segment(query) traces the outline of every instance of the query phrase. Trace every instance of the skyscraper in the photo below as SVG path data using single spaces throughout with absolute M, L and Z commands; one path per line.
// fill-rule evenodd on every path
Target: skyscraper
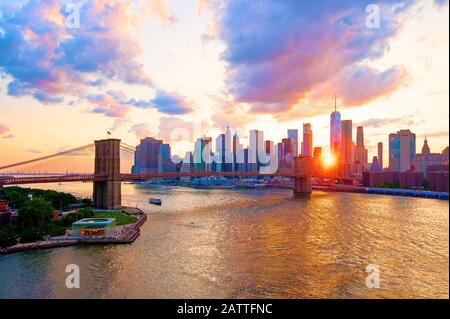
M 158 173 L 167 172 L 171 172 L 175 171 L 175 164 L 172 162 L 171 157 L 171 149 L 169 144 L 161 144 L 160 146 L 158 160 Z
M 238 135 L 236 131 L 233 137 L 232 145 L 233 159 L 233 171 L 240 171 L 238 170 L 243 168 L 239 164 L 245 163 L 244 158 L 244 150 L 242 146 L 240 143 Z
M 389 169 L 393 171 L 398 171 L 403 172 L 409 170 L 413 164 L 416 151 L 416 135 L 409 130 L 401 130 L 396 133 L 389 134 Z
M 205 170 L 204 165 L 202 153 L 203 153 L 204 146 L 204 142 L 202 138 L 198 138 L 195 143 L 194 145 L 193 158 L 194 166 L 194 170 L 197 172 L 201 172 Z
M 283 158 L 284 154 L 284 147 L 283 143 L 277 143 L 277 144 L 276 148 L 277 146 L 278 158 L 278 162 L 281 162 Z
M 362 126 L 358 126 L 360 127 L 357 127 L 357 132 L 355 150 L 354 158 L 355 162 L 360 163 L 365 165 L 367 164 L 366 151 L 364 141 L 364 131 Z
M 317 159 L 321 159 L 322 157 L 322 147 L 314 147 L 313 156 L 313 158 Z
M 285 156 L 289 154 L 293 155 L 294 151 L 294 140 L 290 138 L 286 138 L 282 139 L 282 146 L 283 156 Z
M 270 154 L 274 153 L 274 142 L 269 140 L 266 140 L 265 143 L 265 150 L 266 154 Z
M 136 148 L 134 159 L 134 164 L 132 167 L 132 173 L 137 174 L 154 173 L 158 173 L 158 163 L 160 151 L 160 147 L 164 141 L 155 139 L 150 137 L 146 137 L 140 141 L 140 144 Z
M 358 126 L 357 128 L 356 145 L 359 145 L 364 146 L 364 133 L 363 128 L 362 126 Z
M 337 111 L 336 100 L 336 96 L 335 98 L 335 111 L 331 113 L 330 118 L 330 151 L 331 155 L 335 158 L 339 158 L 339 146 L 341 138 L 340 133 L 341 135 L 341 114 Z
M 226 171 L 224 170 L 225 160 L 225 134 L 220 134 L 216 139 L 216 150 L 215 163 L 216 171 Z
M 203 137 L 204 142 L 203 157 L 204 155 L 205 169 L 207 171 L 212 171 L 213 154 L 212 151 L 212 137 Z
M 194 152 L 193 156 L 194 164 L 195 171 L 200 172 L 209 171 L 211 166 L 211 143 L 213 138 L 209 137 L 198 138 L 194 145 Z
M 248 158 L 250 170 L 251 172 L 255 172 L 259 170 L 261 163 L 266 163 L 267 161 L 264 150 L 264 135 L 262 131 L 258 130 L 250 130 L 250 140 L 248 150 Z
M 225 159 L 223 167 L 223 171 L 227 172 L 231 172 L 233 169 L 234 154 L 233 147 L 233 142 L 232 133 L 228 125 L 225 131 L 225 145 L 224 147 Z
M 381 172 L 382 170 L 377 156 L 373 156 L 373 158 L 370 168 L 370 172 Z
M 293 140 L 294 142 L 294 149 L 293 154 L 294 156 L 298 156 L 298 147 L 299 143 L 298 138 L 298 130 L 296 129 L 289 129 L 287 133 L 287 137 Z
M 382 142 L 378 142 L 377 146 L 378 150 L 378 156 L 377 156 L 379 167 L 380 165 L 381 171 L 383 168 L 383 144 Z
M 302 155 L 307 156 L 312 156 L 313 150 L 313 134 L 310 123 L 307 123 L 303 124 L 303 136 L 302 151 Z
M 340 126 L 341 130 L 340 135 L 339 151 L 339 155 L 340 175 L 344 177 L 350 177 L 351 168 L 353 161 L 353 150 L 354 146 L 352 138 L 352 120 L 342 120 Z
M 358 125 L 357 130 L 356 143 L 354 151 L 354 164 L 353 171 L 356 176 L 362 177 L 362 173 L 365 168 L 366 168 L 367 164 L 367 150 L 365 149 L 364 140 L 364 134 L 363 127 Z

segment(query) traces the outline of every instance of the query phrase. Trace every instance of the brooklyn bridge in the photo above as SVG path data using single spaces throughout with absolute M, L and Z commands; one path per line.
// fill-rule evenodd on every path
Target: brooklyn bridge
M 49 155 L 0 167 L 0 174 L 4 172 L 5 176 L 0 176 L 0 186 L 45 183 L 78 182 L 93 182 L 93 203 L 95 207 L 107 209 L 117 209 L 121 207 L 121 183 L 127 181 L 133 181 L 160 178 L 197 177 L 219 176 L 224 177 L 286 177 L 294 179 L 293 190 L 294 194 L 308 194 L 312 192 L 311 175 L 311 158 L 307 156 L 294 157 L 292 168 L 280 168 L 274 173 L 246 172 L 218 172 L 204 171 L 170 172 L 142 174 L 132 174 L 121 172 L 121 155 L 127 155 L 134 154 L 134 148 L 118 139 L 110 139 L 98 140 L 90 144 Z M 92 160 L 88 155 L 92 152 L 93 157 L 93 172 L 87 173 L 75 173 L 74 167 L 79 166 L 79 161 Z M 42 167 L 46 166 L 46 171 L 51 167 L 53 172 L 59 173 L 44 173 Z M 5 172 L 19 172 L 10 177 Z

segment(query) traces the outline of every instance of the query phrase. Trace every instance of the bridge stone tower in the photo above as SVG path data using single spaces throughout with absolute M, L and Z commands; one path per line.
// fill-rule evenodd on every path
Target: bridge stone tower
M 95 176 L 93 186 L 93 203 L 94 207 L 108 209 L 117 209 L 121 208 L 121 186 L 120 163 L 120 139 L 107 139 L 103 140 L 95 141 Z
M 301 155 L 294 158 L 294 173 L 297 175 L 294 179 L 294 194 L 311 194 L 312 190 L 311 175 L 311 156 L 306 156 Z

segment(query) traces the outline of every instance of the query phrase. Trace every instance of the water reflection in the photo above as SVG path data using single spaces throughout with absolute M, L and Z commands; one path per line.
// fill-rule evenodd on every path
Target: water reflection
M 66 248 L 50 251 L 32 252 L 0 257 L 0 297 L 113 298 L 243 298 L 247 297 L 308 298 L 448 297 L 448 202 L 435 200 L 356 194 L 314 192 L 309 198 L 293 197 L 289 190 L 203 190 L 175 187 L 156 188 L 140 185 L 124 184 L 122 191 L 124 204 L 141 207 L 151 215 L 141 230 L 141 235 L 134 244 L 117 246 L 87 246 Z M 81 289 L 66 289 L 65 284 L 65 266 L 71 263 L 79 264 L 81 271 Z M 378 264 L 381 271 L 381 289 L 367 289 L 365 285 L 367 264 Z M 86 195 L 91 193 L 91 185 L 86 183 L 53 185 L 55 189 Z M 148 205 L 148 197 L 159 197 L 164 201 L 161 207 Z

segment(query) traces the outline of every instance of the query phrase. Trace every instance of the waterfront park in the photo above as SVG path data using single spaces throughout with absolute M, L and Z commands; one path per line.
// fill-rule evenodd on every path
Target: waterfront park
M 99 210 L 91 208 L 92 202 L 87 198 L 77 198 L 70 194 L 47 190 L 33 189 L 17 187 L 8 187 L 0 190 L 0 200 L 8 203 L 8 210 L 1 220 L 0 227 L 0 254 L 4 254 L 22 251 L 68 246 L 72 245 L 101 243 L 106 244 L 123 244 L 133 242 L 139 234 L 139 228 L 146 219 L 146 215 L 140 209 L 124 207 L 116 210 Z

